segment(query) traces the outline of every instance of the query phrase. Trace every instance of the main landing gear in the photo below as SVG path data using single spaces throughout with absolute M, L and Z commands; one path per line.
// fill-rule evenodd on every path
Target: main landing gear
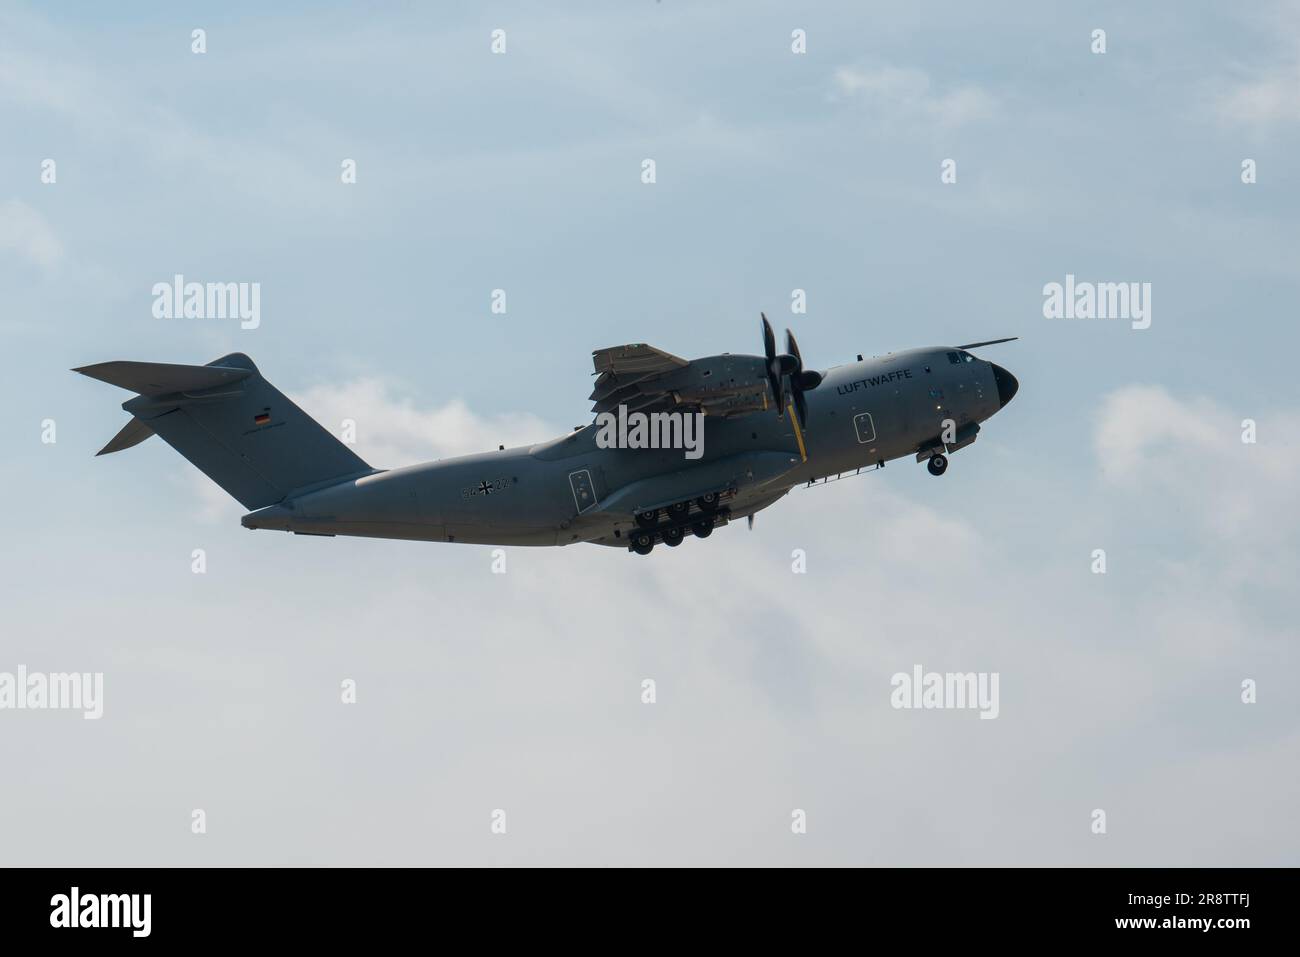
M 943 454 L 937 453 L 929 458 L 927 469 L 931 475 L 938 476 L 943 475 L 948 466 L 948 460 Z
M 719 514 L 720 493 L 711 492 L 691 500 L 675 503 L 662 509 L 651 509 L 635 513 L 634 520 L 637 527 L 628 534 L 629 549 L 637 554 L 646 555 L 650 553 L 656 541 L 662 541 L 667 547 L 676 547 L 683 541 L 688 531 L 699 538 L 706 538 L 712 533 Z

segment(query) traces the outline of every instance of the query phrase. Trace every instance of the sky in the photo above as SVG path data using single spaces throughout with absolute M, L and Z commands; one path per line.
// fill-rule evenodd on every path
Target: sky
M 0 4 L 0 333 L 6 357 L 0 477 L 9 512 L 0 558 L 5 593 L 0 672 L 103 672 L 103 718 L 68 711 L 0 710 L 0 865 L 1294 865 L 1300 862 L 1300 668 L 1295 620 L 1300 446 L 1286 429 L 1299 411 L 1295 303 L 1300 295 L 1300 7 L 1293 3 L 887 4 L 639 1 L 622 3 L 252 4 Z M 380 468 L 547 439 L 588 421 L 592 349 L 640 341 L 685 357 L 760 350 L 758 311 L 794 329 L 811 368 L 909 347 L 1021 337 L 980 352 L 1018 377 L 1020 393 L 936 479 L 914 462 L 791 495 L 756 520 L 645 558 L 594 546 L 505 550 L 503 575 L 490 547 L 297 536 L 241 528 L 242 509 L 158 439 L 98 460 L 93 455 L 125 422 L 126 393 L 67 370 L 113 358 L 200 364 L 239 350 L 330 430 L 355 419 L 358 454 Z M 1151 325 L 1044 317 L 1044 285 L 1078 280 L 1151 283 Z M 261 284 L 261 322 L 154 317 L 152 287 L 174 277 Z M 891 707 L 891 676 L 923 670 L 999 674 L 1000 714 Z

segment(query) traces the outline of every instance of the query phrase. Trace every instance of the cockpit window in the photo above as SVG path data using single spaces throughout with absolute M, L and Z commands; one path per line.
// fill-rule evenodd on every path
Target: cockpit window
M 952 364 L 961 364 L 961 357 L 957 352 L 953 351 L 954 352 L 947 352 L 946 354 L 948 361 Z
M 962 357 L 963 361 L 968 363 L 975 361 L 975 357 L 969 353 L 965 352 L 961 352 L 960 354 Z

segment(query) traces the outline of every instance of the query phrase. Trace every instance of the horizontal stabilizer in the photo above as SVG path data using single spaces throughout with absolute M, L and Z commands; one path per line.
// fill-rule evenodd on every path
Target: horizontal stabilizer
M 310 417 L 262 376 L 251 358 L 236 352 L 202 366 L 114 360 L 73 370 L 96 379 L 139 393 L 122 404 L 133 419 L 98 454 L 105 454 L 134 446 L 155 433 L 250 511 L 278 503 L 291 495 L 374 472 L 352 449 Z
M 234 383 L 249 377 L 254 370 L 219 366 L 201 366 L 133 361 L 110 361 L 77 368 L 73 371 L 140 394 L 152 396 L 172 393 L 200 391 Z
M 153 430 L 146 424 L 138 418 L 132 417 L 128 424 L 122 428 L 106 446 L 98 452 L 97 456 L 108 454 L 130 448 L 142 442 L 153 434 Z

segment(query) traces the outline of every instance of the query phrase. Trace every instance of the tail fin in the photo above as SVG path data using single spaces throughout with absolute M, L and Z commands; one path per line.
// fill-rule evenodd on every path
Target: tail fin
M 101 455 L 132 447 L 156 433 L 250 511 L 280 502 L 291 493 L 376 471 L 267 382 L 249 357 L 236 352 L 203 366 L 123 361 L 101 363 L 72 370 L 140 394 L 122 405 L 134 418 L 100 451 Z

